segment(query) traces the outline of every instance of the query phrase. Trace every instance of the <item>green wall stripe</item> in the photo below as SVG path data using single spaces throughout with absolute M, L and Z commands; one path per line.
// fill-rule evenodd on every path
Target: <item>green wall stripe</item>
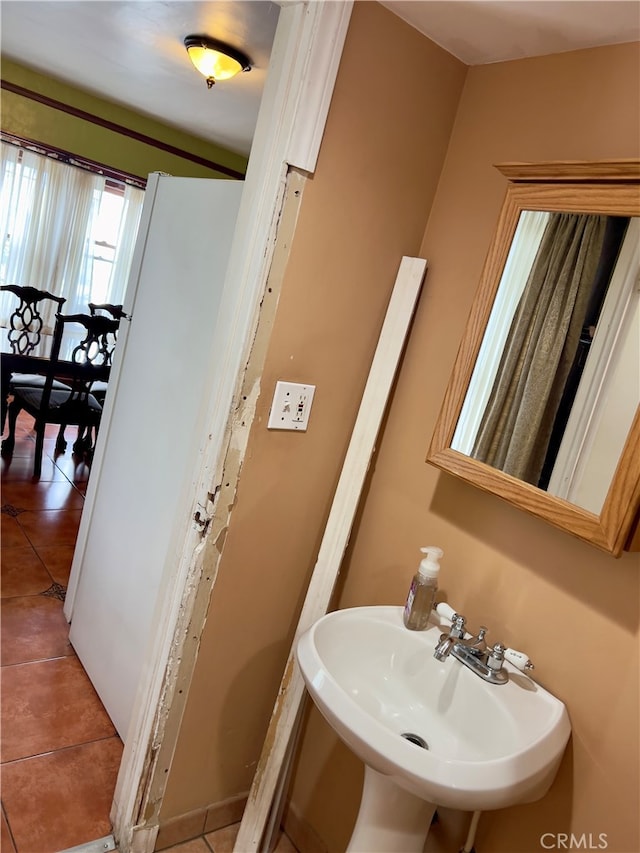
M 177 176 L 219 178 L 244 178 L 248 158 L 149 118 L 119 105 L 94 96 L 87 92 L 29 69 L 3 57 L 2 62 L 2 129 L 11 134 L 51 146 L 145 179 L 150 172 L 158 171 Z

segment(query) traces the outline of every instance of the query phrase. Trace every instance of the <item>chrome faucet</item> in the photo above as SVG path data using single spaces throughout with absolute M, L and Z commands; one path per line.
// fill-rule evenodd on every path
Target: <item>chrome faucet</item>
M 442 661 L 450 654 L 456 642 L 464 641 L 465 627 L 466 621 L 465 617 L 454 612 L 451 617 L 451 627 L 448 635 L 443 633 L 434 651 L 434 657 L 438 660 Z
M 466 618 L 454 612 L 446 605 L 438 605 L 437 611 L 451 619 L 451 627 L 448 634 L 443 633 L 435 647 L 434 657 L 441 662 L 450 655 L 459 661 L 485 680 L 493 684 L 505 684 L 510 676 L 503 666 L 505 659 L 523 671 L 534 669 L 533 663 L 522 653 L 504 647 L 501 643 L 497 643 L 492 647 L 488 647 L 484 638 L 488 629 L 482 625 L 476 636 L 465 637 Z

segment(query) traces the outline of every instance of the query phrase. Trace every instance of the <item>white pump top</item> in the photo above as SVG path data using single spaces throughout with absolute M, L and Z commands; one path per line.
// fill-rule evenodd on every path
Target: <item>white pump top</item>
M 438 576 L 440 566 L 439 561 L 443 556 L 443 550 L 435 546 L 422 547 L 420 551 L 427 556 L 421 562 L 419 566 L 419 574 L 424 577 L 429 577 L 434 578 Z

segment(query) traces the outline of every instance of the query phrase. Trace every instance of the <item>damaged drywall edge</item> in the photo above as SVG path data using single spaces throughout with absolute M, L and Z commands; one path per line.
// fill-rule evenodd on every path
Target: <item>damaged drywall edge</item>
M 249 438 L 249 434 L 254 420 L 257 403 L 260 392 L 260 378 L 256 377 L 251 388 L 243 393 L 243 404 L 241 410 L 232 417 L 233 425 L 229 442 L 230 450 L 238 452 L 243 459 L 244 457 Z
M 173 756 L 173 748 L 168 756 L 164 746 L 172 707 L 179 704 L 174 700 L 183 696 L 187 684 L 181 676 L 181 664 L 183 659 L 196 655 L 200 637 L 191 632 L 191 624 L 198 624 L 198 592 L 203 576 L 207 582 L 214 580 L 214 573 L 207 568 L 205 544 L 201 542 L 196 549 L 185 587 L 185 594 L 182 600 L 176 628 L 168 655 L 162 689 L 154 722 L 138 795 L 138 810 L 140 823 L 133 828 L 133 840 L 139 832 L 145 833 L 154 828 L 157 834 L 159 826 L 157 818 L 160 804 L 153 788 L 159 778 L 168 774 L 168 765 L 158 773 L 158 768 Z M 185 627 L 185 615 L 190 614 Z M 132 844 L 131 853 L 136 848 Z
M 259 308 L 259 320 L 254 324 L 255 332 L 251 345 L 249 357 L 243 374 L 242 385 L 237 397 L 238 401 L 231 418 L 232 428 L 228 446 L 244 453 L 255 416 L 255 412 L 261 390 L 261 381 L 265 359 L 273 328 L 283 279 L 302 201 L 303 191 L 309 176 L 300 170 L 291 167 L 287 174 L 284 200 L 277 225 L 277 236 L 272 255 L 270 271 Z
M 223 552 L 223 547 L 236 497 L 237 488 L 260 393 L 260 381 L 273 326 L 282 284 L 307 178 L 306 174 L 296 169 L 289 169 L 271 262 L 263 294 L 254 324 L 255 332 L 251 342 L 249 354 L 225 433 L 225 451 L 208 495 L 207 513 L 209 520 L 202 532 L 203 538 L 195 549 L 178 618 L 165 673 L 160 701 L 156 713 L 145 772 L 142 776 L 138 805 L 139 824 L 133 830 L 134 834 L 158 829 L 162 803 L 186 705 L 188 692 L 194 672 L 200 639 L 206 620 Z
M 211 536 L 200 542 L 195 551 L 192 569 L 189 575 L 168 659 L 162 691 L 152 733 L 146 774 L 147 788 L 141 791 L 139 812 L 143 815 L 137 829 L 154 825 L 159 826 L 159 816 L 169 771 L 176 745 L 201 636 L 209 605 L 210 593 L 216 579 L 222 546 L 226 537 L 227 526 L 219 513 L 214 520 L 220 523 L 211 526 Z
M 282 283 L 301 205 L 303 191 L 310 174 L 290 166 L 284 179 L 283 202 L 275 222 L 275 232 L 276 236 L 271 254 L 270 265 L 265 287 L 252 322 L 253 334 L 248 348 L 249 354 L 244 369 L 240 373 L 224 435 L 223 446 L 227 448 L 232 444 L 231 435 L 235 424 L 243 424 L 247 389 L 260 382 L 265 358 L 274 323 Z M 225 453 L 221 453 L 211 479 L 212 486 L 208 496 L 210 502 L 215 505 L 227 471 L 228 480 L 228 461 Z M 250 430 L 255 410 L 246 424 Z M 261 389 L 258 385 L 256 403 Z
M 274 742 L 277 728 L 280 723 L 282 713 L 286 710 L 283 706 L 283 697 L 286 693 L 292 680 L 295 666 L 293 659 L 289 659 L 285 668 L 276 698 L 272 714 L 275 721 L 275 725 L 269 725 L 265 738 L 263 749 L 256 765 L 256 778 L 260 779 L 264 773 L 265 767 L 269 759 Z M 249 800 L 255 800 L 258 790 L 258 785 L 252 785 L 249 794 Z
M 146 772 L 143 777 L 148 783 L 141 787 L 139 806 L 140 822 L 136 829 L 159 825 L 159 817 L 169 771 L 175 750 L 204 625 L 206 621 L 212 590 L 215 584 L 234 499 L 237 482 L 241 467 L 242 455 L 230 447 L 226 453 L 225 481 L 217 492 L 217 505 L 207 534 L 196 548 L 192 565 L 187 581 L 167 662 L 161 695 L 152 733 Z

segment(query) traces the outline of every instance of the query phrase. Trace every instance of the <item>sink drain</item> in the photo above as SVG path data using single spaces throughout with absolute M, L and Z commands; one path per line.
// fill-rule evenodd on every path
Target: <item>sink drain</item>
M 418 735 L 414 733 L 409 732 L 401 733 L 401 737 L 422 748 L 428 751 L 429 747 L 428 744 L 423 738 Z

